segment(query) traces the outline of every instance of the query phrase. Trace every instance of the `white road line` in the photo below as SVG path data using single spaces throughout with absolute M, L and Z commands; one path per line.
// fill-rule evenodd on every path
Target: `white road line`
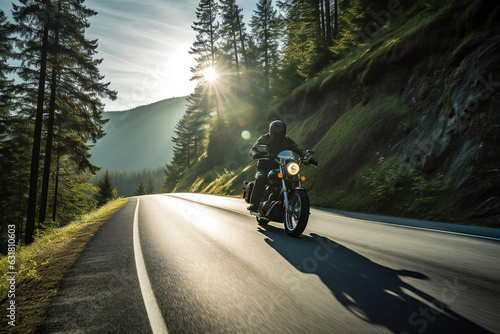
M 428 228 L 421 227 L 409 225 L 405 225 L 394 223 L 383 222 L 360 219 L 358 219 L 364 221 L 371 222 L 379 224 L 406 228 L 420 230 L 435 232 L 449 234 L 464 236 L 469 237 L 485 239 L 489 240 L 500 241 L 500 238 L 491 237 L 475 234 L 471 234 L 463 232 L 458 232 Z M 352 218 L 355 219 L 357 218 Z
M 395 223 L 366 219 L 359 217 L 360 218 L 344 216 L 342 214 L 334 213 L 311 213 L 317 216 L 323 216 L 331 218 L 338 217 L 344 219 L 360 221 L 397 227 L 413 229 L 441 233 L 457 235 L 469 237 L 485 239 L 489 240 L 500 241 L 500 238 L 481 235 L 464 232 L 459 232 L 440 229 L 428 227 L 424 227 L 412 225 L 406 225 L 402 223 Z
M 139 237 L 138 216 L 140 198 L 137 198 L 137 203 L 134 216 L 133 233 L 133 240 L 135 260 L 136 266 L 140 287 L 149 320 L 153 333 L 168 333 L 166 326 L 152 289 L 149 278 L 147 274 Z
M 372 223 L 397 227 L 413 229 L 441 233 L 457 235 L 476 238 L 484 239 L 489 240 L 500 241 L 500 238 L 485 236 L 477 234 L 473 234 L 464 232 L 458 232 L 439 229 L 430 228 L 422 227 L 411 225 L 407 225 L 395 223 L 385 222 L 360 218 L 343 216 L 343 215 L 335 213 L 321 213 L 317 212 L 315 213 L 311 213 L 311 215 L 318 216 L 323 216 L 331 218 L 338 217 L 344 219 L 349 219 L 358 221 L 362 221 Z M 192 202 L 210 206 L 238 213 L 247 214 L 247 212 L 241 211 L 236 209 L 228 208 L 223 206 L 207 203 L 199 202 L 194 199 L 189 199 L 185 197 L 181 196 L 175 196 L 175 194 L 167 194 L 166 196 L 174 197 L 180 199 Z

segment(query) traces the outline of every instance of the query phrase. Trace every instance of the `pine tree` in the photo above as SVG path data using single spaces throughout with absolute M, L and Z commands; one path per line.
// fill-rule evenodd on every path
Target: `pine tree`
M 50 0 L 35 1 L 31 0 L 20 0 L 21 6 L 14 5 L 13 16 L 17 24 L 16 31 L 24 40 L 18 44 L 21 50 L 17 58 L 26 64 L 39 66 L 38 71 L 31 68 L 25 68 L 24 75 L 30 72 L 38 78 L 35 120 L 31 164 L 29 194 L 25 240 L 27 244 L 32 242 L 35 229 L 38 178 L 43 115 L 46 79 L 47 57 L 49 46 L 49 31 L 51 26 L 54 22 L 53 18 L 54 12 Z
M 27 243 L 31 242 L 35 227 L 40 150 L 41 143 L 45 138 L 45 159 L 41 197 L 39 223 L 45 219 L 50 190 L 56 188 L 49 185 L 52 161 L 52 149 L 55 138 L 60 144 L 60 148 L 73 162 L 66 167 L 72 168 L 74 173 L 81 173 L 86 170 L 94 173 L 99 169 L 89 162 L 90 155 L 88 143 L 96 141 L 104 135 L 103 127 L 105 123 L 101 115 L 104 108 L 101 98 L 116 99 L 116 92 L 109 90 L 109 83 L 102 83 L 103 78 L 99 73 L 98 66 L 102 60 L 94 59 L 97 52 L 97 41 L 85 39 L 85 31 L 89 26 L 88 18 L 97 14 L 83 5 L 83 1 L 65 0 L 48 1 L 22 0 L 20 5 L 14 5 L 13 16 L 16 23 L 16 30 L 19 37 L 17 43 L 19 51 L 15 56 L 21 63 L 17 73 L 23 82 L 17 98 L 22 106 L 17 114 L 28 121 L 34 121 L 35 125 L 32 156 L 28 210 L 25 239 Z M 43 117 L 44 109 L 48 116 L 45 126 L 46 137 L 42 138 Z M 54 199 L 64 201 L 64 198 L 53 196 Z M 84 178 L 76 178 L 85 183 Z M 57 176 L 54 181 L 58 182 Z
M 95 60 L 97 41 L 90 41 L 85 38 L 85 29 L 89 26 L 88 19 L 98 13 L 85 7 L 81 1 L 58 0 L 57 10 L 54 15 L 56 22 L 53 27 L 53 39 L 49 62 L 51 70 L 50 91 L 45 158 L 39 221 L 42 222 L 45 218 L 45 212 L 47 204 L 49 176 L 51 171 L 53 136 L 58 135 L 65 138 L 64 142 L 73 145 L 68 146 L 69 151 L 73 153 L 73 158 L 78 164 L 80 170 L 89 170 L 94 173 L 98 169 L 89 162 L 88 146 L 85 144 L 89 141 L 95 142 L 104 135 L 102 128 L 106 121 L 102 120 L 103 105 L 101 98 L 116 99 L 116 93 L 108 88 L 109 83 L 102 83 L 102 77 L 97 66 L 103 60 Z M 60 132 L 55 134 L 55 116 L 60 117 L 58 127 Z M 68 136 L 72 136 L 71 140 L 67 140 Z M 69 134 L 63 134 L 67 130 Z
M 246 49 L 245 42 L 246 38 L 245 25 L 243 21 L 242 9 L 237 5 L 235 0 L 220 0 L 220 8 L 222 20 L 220 30 L 221 48 L 221 52 L 225 61 L 225 66 L 231 75 L 230 80 L 234 77 L 239 81 L 241 69 L 243 64 L 242 59 L 244 60 L 246 66 Z
M 155 192 L 156 185 L 151 175 L 148 176 L 148 181 L 146 185 L 145 186 L 145 194 L 154 194 Z
M 114 198 L 113 187 L 113 185 L 111 179 L 110 179 L 108 170 L 107 169 L 105 175 L 103 179 L 99 181 L 98 186 L 98 196 L 97 194 L 98 205 L 101 206 L 105 204 Z
M 212 0 L 201 0 L 196 9 L 196 17 L 198 21 L 194 22 L 192 26 L 193 29 L 196 33 L 196 39 L 189 52 L 190 54 L 194 55 L 197 65 L 191 69 L 194 75 L 192 80 L 202 79 L 204 69 L 211 66 L 216 68 L 217 54 L 217 44 L 220 37 L 219 32 L 220 25 L 217 21 L 217 16 L 219 7 L 216 1 Z
M 142 182 L 140 182 L 133 195 L 135 196 L 139 196 L 147 194 L 146 191 L 146 185 Z
M 49 114 L 47 125 L 47 134 L 45 151 L 44 168 L 42 180 L 42 187 L 40 205 L 39 222 L 42 223 L 45 221 L 47 206 L 49 180 L 51 168 L 51 159 L 54 122 L 55 112 L 56 92 L 56 88 L 59 70 L 58 65 L 58 55 L 56 50 L 52 56 L 52 63 L 50 89 Z M 54 26 L 55 34 L 53 45 L 53 49 L 57 50 L 59 47 L 60 20 L 61 4 L 62 0 L 58 0 L 58 4 Z
M 325 65 L 329 58 L 328 51 L 325 46 L 324 38 L 319 27 L 322 26 L 319 4 L 319 0 L 293 0 L 288 2 L 280 2 L 280 7 L 286 11 L 286 29 L 285 50 L 283 75 L 286 81 L 294 85 L 300 83 L 305 78 L 311 77 Z
M 336 23 L 335 27 L 336 39 L 334 40 L 330 49 L 333 54 L 337 56 L 347 56 L 362 40 L 362 37 L 358 34 L 365 21 L 365 10 L 363 10 L 363 6 L 359 0 L 354 0 L 349 2 L 343 1 L 338 4 L 336 0 L 336 10 L 335 8 L 336 22 L 338 19 L 338 27 Z M 344 14 L 337 18 L 337 10 Z
M 89 175 L 81 173 L 74 173 L 70 171 L 75 168 L 72 161 L 66 158 L 61 161 L 61 164 L 65 166 L 60 168 L 62 169 L 59 179 L 59 191 L 57 205 L 57 216 L 56 218 L 58 225 L 63 225 L 74 220 L 78 217 L 96 207 L 98 190 L 89 183 Z M 113 196 L 117 196 L 115 190 L 113 190 Z
M 196 39 L 189 52 L 195 57 L 196 65 L 190 69 L 193 74 L 192 80 L 197 80 L 200 87 L 194 92 L 199 96 L 196 98 L 198 102 L 202 101 L 206 110 L 215 110 L 219 124 L 223 122 L 223 118 L 221 110 L 219 106 L 220 101 L 216 86 L 205 80 L 204 74 L 207 69 L 211 68 L 216 72 L 221 71 L 218 67 L 218 56 L 219 52 L 217 47 L 220 36 L 219 33 L 220 25 L 217 18 L 219 7 L 216 1 L 212 0 L 201 0 L 196 9 L 196 15 L 197 21 L 193 23 L 192 27 L 196 34 Z
M 7 20 L 7 18 L 2 10 L 0 10 L 0 149 L 2 148 L 3 142 L 7 130 L 8 124 L 12 122 L 11 112 L 13 97 L 13 80 L 8 79 L 7 75 L 13 71 L 13 68 L 8 63 L 8 59 L 12 57 L 12 43 L 13 41 L 11 35 L 13 31 L 13 27 Z
M 166 165 L 165 176 L 162 184 L 161 191 L 167 193 L 173 192 L 178 182 L 180 179 L 181 175 L 178 167 L 175 163 L 171 163 Z
M 200 87 L 199 85 L 195 90 L 195 92 L 187 98 L 188 104 L 185 116 L 186 118 L 186 130 L 190 133 L 192 140 L 188 147 L 192 150 L 192 155 L 193 159 L 197 159 L 199 156 L 203 148 L 203 141 L 206 135 L 205 133 L 210 111 L 207 107 L 203 100 L 203 94 L 198 91 Z
M 2 179 L 0 183 L 0 229 L 6 228 L 10 224 L 14 224 L 18 233 L 17 240 L 21 240 L 22 227 L 26 211 L 29 186 L 30 160 L 29 152 L 32 146 L 33 125 L 17 119 L 12 119 L 7 128 L 5 134 L 7 139 L 3 140 L 0 149 L 0 175 L 2 175 Z
M 278 49 L 279 46 L 280 32 L 281 34 L 277 12 L 273 5 L 272 0 L 260 0 L 257 4 L 257 9 L 251 19 L 251 24 L 252 32 L 256 47 L 256 52 L 257 62 L 262 70 L 262 86 L 264 89 L 264 95 L 267 99 L 266 104 L 269 102 L 270 94 L 270 84 L 275 78 L 280 61 Z

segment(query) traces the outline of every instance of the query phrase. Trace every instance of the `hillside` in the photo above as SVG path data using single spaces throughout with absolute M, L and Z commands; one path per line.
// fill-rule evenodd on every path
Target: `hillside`
M 290 136 L 303 146 L 314 150 L 321 166 L 316 170 L 306 169 L 306 185 L 313 204 L 338 209 L 499 227 L 500 207 L 500 115 L 498 111 L 500 106 L 500 5 L 493 0 L 463 1 L 435 2 L 431 5 L 424 1 L 405 2 L 408 6 L 377 34 L 371 35 L 349 53 L 329 65 L 277 103 L 269 113 L 267 120 L 257 121 L 252 132 L 252 141 L 246 141 L 240 137 L 241 129 L 229 129 L 219 135 L 212 135 L 206 154 L 186 171 L 175 187 L 175 191 L 195 191 L 240 195 L 242 181 L 254 178 L 255 166 L 248 158 L 248 149 L 266 122 L 279 118 L 288 123 Z M 232 144 L 223 141 L 222 137 L 235 139 Z M 219 148 L 214 144 L 217 140 L 224 145 Z
M 172 147 L 171 138 L 177 122 L 184 114 L 186 101 L 184 97 L 163 100 L 149 105 L 135 108 L 127 111 L 111 112 L 104 113 L 104 118 L 110 119 L 104 128 L 106 135 L 95 144 L 91 151 L 92 157 L 90 161 L 105 170 L 133 170 L 151 168 L 157 168 L 165 165 L 172 157 Z

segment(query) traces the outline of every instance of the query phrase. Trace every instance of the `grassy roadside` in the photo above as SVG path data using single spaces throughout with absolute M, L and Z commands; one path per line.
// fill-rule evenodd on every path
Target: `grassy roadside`
M 9 272 L 7 258 L 3 256 L 0 260 L 0 306 L 2 317 L 0 325 L 0 332 L 8 331 L 15 333 L 33 333 L 42 322 L 46 311 L 53 296 L 57 294 L 60 282 L 67 271 L 74 263 L 83 249 L 102 224 L 112 215 L 127 203 L 128 199 L 117 199 L 69 224 L 63 227 L 52 229 L 37 237 L 31 245 L 16 248 L 15 261 L 17 271 L 15 289 L 15 327 L 8 325 L 7 310 L 9 306 L 7 274 Z

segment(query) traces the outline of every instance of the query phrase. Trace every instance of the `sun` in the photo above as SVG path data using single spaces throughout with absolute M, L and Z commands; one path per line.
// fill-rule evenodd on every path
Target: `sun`
M 206 67 L 203 72 L 204 79 L 210 82 L 215 82 L 218 77 L 218 75 L 214 68 L 212 66 Z

